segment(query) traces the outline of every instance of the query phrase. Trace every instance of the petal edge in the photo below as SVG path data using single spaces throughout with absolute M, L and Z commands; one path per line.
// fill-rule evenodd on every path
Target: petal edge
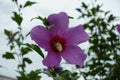
M 62 53 L 61 54 L 62 56 L 68 63 L 73 64 L 80 65 L 78 66 L 82 67 L 87 56 L 78 46 L 71 46 L 67 47 L 67 49 Z
M 66 30 L 66 32 L 64 36 L 68 43 L 68 45 L 76 45 L 86 41 L 89 39 L 89 35 L 86 33 L 82 25 L 79 25 L 77 26 Z
M 39 25 L 39 26 L 34 27 L 31 31 L 30 33 L 31 39 L 35 41 L 39 46 L 45 49 L 49 48 L 48 41 L 49 43 L 50 38 L 50 34 L 48 30 L 42 26 Z

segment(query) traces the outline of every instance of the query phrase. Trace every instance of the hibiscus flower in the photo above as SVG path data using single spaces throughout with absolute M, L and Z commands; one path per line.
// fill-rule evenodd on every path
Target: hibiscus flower
M 120 24 L 117 24 L 117 29 L 120 34 Z
M 12 43 L 13 41 L 13 39 L 14 35 L 12 31 L 10 31 L 9 34 L 9 40 L 7 44 L 8 45 Z
M 40 25 L 38 26 L 36 26 L 31 30 L 30 35 L 32 39 L 33 40 L 41 47 L 45 49 L 48 53 L 46 57 L 43 59 L 43 63 L 44 65 L 49 67 L 54 66 L 52 67 L 57 66 L 60 64 L 61 60 L 61 58 L 62 58 L 68 62 L 68 63 L 78 65 L 82 67 L 86 58 L 86 55 L 77 45 L 88 40 L 89 38 L 88 34 L 85 32 L 82 25 L 78 25 L 78 26 L 72 28 L 68 28 L 69 20 L 68 16 L 65 12 L 61 12 L 57 14 L 51 14 L 48 18 L 48 22 L 49 26 L 53 26 L 49 29 L 48 29 Z

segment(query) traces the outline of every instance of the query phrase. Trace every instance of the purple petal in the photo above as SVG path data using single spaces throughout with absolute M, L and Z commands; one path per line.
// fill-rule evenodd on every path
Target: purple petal
M 117 29 L 120 34 L 120 24 L 117 24 Z
M 14 35 L 12 31 L 10 31 L 10 35 L 9 35 L 11 39 L 12 39 Z
M 13 41 L 14 35 L 12 31 L 10 31 L 9 36 L 9 40 L 7 44 L 8 45 L 12 43 Z
M 52 67 L 57 66 L 59 65 L 61 61 L 61 57 L 59 53 L 56 53 L 52 51 L 50 51 L 49 53 L 48 51 L 47 57 L 43 60 L 43 64 L 48 67 Z
M 62 12 L 61 13 L 55 14 L 50 15 L 48 18 L 49 25 L 52 25 L 53 26 L 51 30 L 52 31 L 54 35 L 63 35 L 64 31 L 64 30 L 68 28 L 69 20 L 68 15 L 66 13 Z
M 49 47 L 50 34 L 49 30 L 48 30 L 42 26 L 37 26 L 35 27 L 31 30 L 30 35 L 32 39 L 33 40 L 41 47 L 45 49 L 46 51 Z
M 75 46 L 67 46 L 64 51 L 65 52 L 61 53 L 62 56 L 68 63 L 73 64 L 80 65 L 78 66 L 82 67 L 87 56 L 86 55 L 79 47 Z
M 66 40 L 68 46 L 69 45 L 76 45 L 86 41 L 89 39 L 89 35 L 84 31 L 86 30 L 84 30 L 82 25 L 79 25 L 73 28 L 67 29 L 67 30 L 64 36 Z

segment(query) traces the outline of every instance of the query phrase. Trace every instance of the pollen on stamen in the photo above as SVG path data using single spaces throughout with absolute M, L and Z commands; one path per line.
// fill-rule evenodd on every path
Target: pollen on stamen
M 62 52 L 63 51 L 65 47 L 65 43 L 66 43 L 64 38 L 57 36 L 53 37 L 50 41 L 50 46 L 54 51 L 58 52 Z
M 63 49 L 62 44 L 58 42 L 56 44 L 55 42 L 55 47 L 57 51 L 61 52 Z

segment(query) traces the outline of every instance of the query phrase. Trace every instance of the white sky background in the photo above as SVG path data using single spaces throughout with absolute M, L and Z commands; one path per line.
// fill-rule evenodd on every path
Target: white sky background
M 70 20 L 70 25 L 68 26 L 75 26 L 79 24 L 81 24 L 83 23 L 79 21 L 81 20 L 77 20 L 77 18 L 79 15 L 79 14 L 75 9 L 75 8 L 79 8 L 81 0 L 35 0 L 38 2 L 37 4 L 27 8 L 23 10 L 23 15 L 24 21 L 22 25 L 23 29 L 23 32 L 27 32 L 31 30 L 34 26 L 41 24 L 41 22 L 37 20 L 32 20 L 34 21 L 30 22 L 30 19 L 37 16 L 47 17 L 49 15 L 53 13 L 57 13 L 63 11 L 67 13 L 69 15 L 74 17 L 74 19 L 72 20 Z M 2 54 L 4 54 L 6 50 L 8 50 L 7 42 L 6 37 L 3 32 L 4 32 L 4 29 L 12 30 L 13 32 L 17 29 L 16 26 L 17 26 L 15 22 L 12 21 L 10 17 L 13 15 L 12 12 L 12 11 L 16 10 L 16 6 L 13 4 L 11 0 L 0 0 L 0 64 L 1 64 L 7 68 L 5 69 L 0 69 L 0 74 L 12 77 L 15 77 L 16 73 L 15 71 L 17 67 L 16 66 L 16 62 L 11 60 L 12 61 L 8 60 L 2 59 Z M 104 9 L 107 10 L 111 10 L 112 13 L 117 16 L 120 16 L 120 0 L 99 0 L 99 2 L 104 4 Z M 42 59 L 38 54 L 34 53 L 30 54 L 29 57 L 33 59 L 33 64 L 28 66 L 27 69 L 28 71 L 37 69 L 42 68 L 43 68 L 43 66 L 41 62 L 42 60 L 40 59 Z M 26 1 L 24 0 L 18 0 L 21 2 L 19 3 L 23 3 Z M 25 41 L 31 42 L 34 42 L 29 39 Z M 82 0 L 85 1 L 92 1 L 90 0 Z M 35 1 L 33 0 L 30 1 Z

